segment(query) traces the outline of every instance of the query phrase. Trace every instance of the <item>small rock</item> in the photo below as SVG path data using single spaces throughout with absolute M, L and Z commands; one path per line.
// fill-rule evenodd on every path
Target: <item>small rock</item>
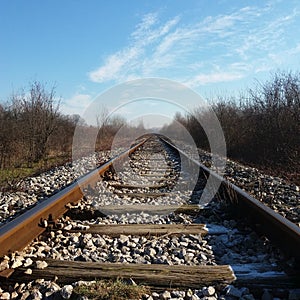
M 185 296 L 185 292 L 183 291 L 175 291 L 177 290 L 171 292 L 172 299 L 173 298 L 184 298 Z
M 202 292 L 204 296 L 213 296 L 215 294 L 215 290 L 214 287 L 211 286 L 203 288 Z
M 60 295 L 61 295 L 63 299 L 70 299 L 72 295 L 73 290 L 73 286 L 71 285 L 65 285 L 60 291 Z
M 152 294 L 152 298 L 155 300 L 159 300 L 160 299 L 160 295 L 158 293 L 154 292 Z
M 24 273 L 30 275 L 32 274 L 32 269 L 28 268 L 25 272 L 24 270 Z
M 242 295 L 242 291 L 241 291 L 233 286 L 232 285 L 228 285 L 225 289 L 226 293 L 227 296 L 231 296 L 233 297 L 240 298 Z
M 188 246 L 188 242 L 180 242 L 180 245 L 183 247 L 187 248 Z
M 61 289 L 59 285 L 54 282 L 50 282 L 50 283 L 47 287 L 48 291 L 54 293 L 52 292 L 56 292 L 60 290 Z
M 273 300 L 273 297 L 268 290 L 264 290 L 263 294 L 261 298 L 261 300 Z
M 120 235 L 119 240 L 121 244 L 124 244 L 129 241 L 129 240 L 128 236 L 124 235 Z
M 191 289 L 188 289 L 187 293 L 186 291 L 186 297 L 187 299 L 191 299 L 191 298 L 193 295 L 194 294 L 192 290 Z
M 160 299 L 163 300 L 171 299 L 171 295 L 169 291 L 165 291 L 161 294 Z
M 38 289 L 34 289 L 31 293 L 31 295 L 30 295 L 32 300 L 39 300 L 43 298 L 43 296 L 39 290 Z
M 24 291 L 22 294 L 21 299 L 19 300 L 24 300 L 28 298 L 30 296 L 30 292 L 28 291 Z
M 11 299 L 15 299 L 19 296 L 17 292 L 15 291 L 13 291 L 11 295 Z
M 85 281 L 81 280 L 79 281 L 78 281 L 73 285 L 78 286 L 88 286 L 92 285 L 96 283 L 96 281 Z
M 31 258 L 26 258 L 25 262 L 24 262 L 23 266 L 26 267 L 30 266 L 33 262 Z
M 77 236 L 73 236 L 71 240 L 73 241 L 71 242 L 78 243 L 79 241 L 79 237 Z
M 294 191 L 299 192 L 300 190 L 299 186 L 294 185 L 292 188 Z
M 45 279 L 41 278 L 40 279 L 36 279 L 35 282 L 36 283 L 40 285 L 42 285 L 45 281 Z
M 22 262 L 23 258 L 21 258 L 17 257 L 15 261 L 13 263 L 11 267 L 12 268 L 14 269 L 20 267 L 18 266 L 22 266 Z
M 156 253 L 155 249 L 153 248 L 150 248 L 146 249 L 145 253 L 151 257 L 155 257 Z
M 72 229 L 72 225 L 70 224 L 66 226 L 65 225 L 64 229 L 67 230 L 67 231 Z
M 57 292 L 52 291 L 48 291 L 44 293 L 44 296 L 47 300 L 49 297 L 53 299 L 53 297 L 56 295 L 53 295 Z
M 204 254 L 202 252 L 200 255 L 202 260 L 203 259 L 205 261 L 207 261 L 207 256 Z
M 9 264 L 8 260 L 3 260 L 0 264 L 0 271 L 2 271 L 8 269 L 9 269 Z
M 2 293 L 2 295 L 0 297 L 1 300 L 9 300 L 10 298 L 10 293 L 6 292 L 4 293 Z
M 36 261 L 36 268 L 39 269 L 43 269 L 47 267 L 48 266 L 47 262 L 43 261 L 38 261 L 40 260 Z
M 128 279 L 128 284 L 130 285 L 137 286 L 136 282 L 131 278 Z
M 24 288 L 26 285 L 27 284 L 23 283 L 21 284 L 17 287 L 14 288 L 17 289 L 17 292 L 23 294 L 24 292 Z

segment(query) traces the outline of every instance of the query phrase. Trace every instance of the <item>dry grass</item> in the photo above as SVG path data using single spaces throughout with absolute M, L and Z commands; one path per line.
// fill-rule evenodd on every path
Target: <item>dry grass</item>
M 97 300 L 136 300 L 141 299 L 143 295 L 149 293 L 149 288 L 144 286 L 136 285 L 130 285 L 119 279 L 115 281 L 111 280 L 105 280 L 97 281 L 93 284 L 88 286 L 84 285 L 79 286 L 74 289 L 74 294 L 82 296 L 86 296 L 90 299 Z
M 25 164 L 15 167 L 0 169 L 0 191 L 9 191 L 13 192 L 18 190 L 16 184 L 21 180 L 27 177 L 31 176 L 35 176 L 39 174 L 47 171 L 57 166 L 62 165 L 67 162 L 70 161 L 70 157 L 66 154 L 64 155 L 58 155 L 54 157 L 50 157 L 45 160 L 42 160 L 36 163 L 34 163 L 29 167 Z

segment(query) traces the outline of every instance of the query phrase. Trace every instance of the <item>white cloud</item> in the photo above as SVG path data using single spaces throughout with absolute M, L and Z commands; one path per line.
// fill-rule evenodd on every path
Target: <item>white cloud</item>
M 140 51 L 142 51 L 137 47 L 132 47 L 127 49 L 126 49 L 110 56 L 108 58 L 106 62 L 103 66 L 96 70 L 90 73 L 90 79 L 95 82 L 103 82 L 109 80 L 114 80 L 118 78 L 123 67 L 131 61 L 132 61 L 140 55 Z
M 215 73 L 203 74 L 199 74 L 195 76 L 195 77 L 185 82 L 186 85 L 192 87 L 214 83 L 216 83 L 232 81 L 243 78 L 244 77 L 243 75 L 238 73 L 221 72 L 217 72 Z
M 82 116 L 86 108 L 91 104 L 92 100 L 92 96 L 88 94 L 76 94 L 71 97 L 72 98 L 64 99 L 62 101 L 60 107 L 61 111 L 65 114 L 70 115 L 74 114 L 78 114 Z
M 249 59 L 253 53 L 253 51 L 260 52 L 261 54 L 265 53 L 267 57 L 270 51 L 277 51 L 285 46 L 285 36 L 288 31 L 288 26 L 299 16 L 299 12 L 294 9 L 291 13 L 284 16 L 276 17 L 273 19 L 268 19 L 258 23 L 255 27 L 251 28 L 251 30 L 247 35 L 241 36 L 241 46 L 236 48 L 236 52 L 244 59 Z
M 174 25 L 175 26 L 179 20 L 178 16 L 170 20 L 163 25 L 153 29 L 153 25 L 156 24 L 156 14 L 149 14 L 143 17 L 143 20 L 137 27 L 136 31 L 132 33 L 134 41 L 130 46 L 111 55 L 105 61 L 104 65 L 89 74 L 90 79 L 95 82 L 102 82 L 112 80 L 117 80 L 122 81 L 129 78 L 139 78 L 130 70 L 134 71 L 142 66 L 139 62 L 143 61 L 142 55 L 145 53 L 145 47 L 157 41 L 161 37 L 168 33 Z
M 295 47 L 288 50 L 287 51 L 289 55 L 296 55 L 300 54 L 300 43 L 298 43 Z
M 147 35 L 152 25 L 153 26 L 157 21 L 157 13 L 150 13 L 145 15 L 144 15 L 142 19 L 142 22 L 137 25 L 136 30 L 132 33 L 132 37 L 137 40 L 141 39 L 142 38 L 146 35 Z
M 179 78 L 193 86 L 213 83 L 234 81 L 246 76 L 251 72 L 258 72 L 266 70 L 273 66 L 279 47 L 284 47 L 288 27 L 300 15 L 296 9 L 285 15 L 279 14 L 273 14 L 276 4 L 266 4 L 259 7 L 251 6 L 242 7 L 231 12 L 214 16 L 208 16 L 196 23 L 188 23 L 188 18 L 184 18 L 185 24 L 181 22 L 184 16 L 184 11 L 181 17 L 177 16 L 163 22 L 159 18 L 159 13 L 146 14 L 130 36 L 129 45 L 107 57 L 101 66 L 89 73 L 90 80 L 97 82 L 113 81 L 118 82 L 144 77 L 167 77 L 173 79 Z M 295 47 L 291 49 L 297 52 L 299 48 Z M 218 69 L 217 65 L 223 67 Z
M 300 43 L 295 46 L 295 47 L 287 49 L 281 50 L 275 53 L 270 53 L 269 56 L 273 64 L 277 64 L 279 66 L 283 65 L 286 61 L 291 61 L 294 59 L 298 60 L 299 62 L 300 47 Z

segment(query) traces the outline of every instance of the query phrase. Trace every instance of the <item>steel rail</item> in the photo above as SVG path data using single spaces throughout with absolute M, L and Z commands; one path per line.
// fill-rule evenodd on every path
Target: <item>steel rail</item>
M 83 176 L 73 183 L 47 199 L 28 210 L 26 212 L 0 227 L 0 257 L 16 251 L 21 250 L 31 242 L 35 238 L 45 231 L 46 228 L 43 225 L 44 220 L 51 221 L 55 221 L 65 213 L 68 209 L 66 205 L 69 203 L 76 203 L 84 196 L 82 189 L 93 185 L 99 180 L 99 176 L 109 169 L 113 164 L 125 158 L 145 143 L 148 140 L 145 138 L 136 145 L 120 154 L 101 166 L 91 171 L 87 174 Z
M 173 148 L 199 167 L 200 169 L 207 177 L 212 176 L 214 184 L 220 184 L 218 194 L 225 197 L 225 199 L 229 199 L 237 209 L 238 213 L 249 219 L 251 224 L 255 226 L 255 230 L 264 235 L 282 250 L 285 254 L 294 257 L 300 264 L 300 227 L 290 221 L 250 195 L 240 188 L 224 179 L 224 178 L 201 163 L 191 158 L 183 151 L 171 143 L 161 136 L 159 136 L 162 141 Z

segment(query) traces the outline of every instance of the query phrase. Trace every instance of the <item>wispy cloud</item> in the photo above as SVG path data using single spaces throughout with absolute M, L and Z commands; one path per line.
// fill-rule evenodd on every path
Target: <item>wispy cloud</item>
M 66 114 L 72 115 L 73 114 L 78 114 L 82 115 L 87 107 L 91 104 L 92 100 L 92 96 L 88 94 L 82 94 L 78 93 L 67 99 L 63 99 L 61 105 L 61 110 Z
M 128 78 L 134 78 L 139 77 L 134 73 L 143 68 L 143 63 L 147 54 L 147 48 L 164 36 L 178 23 L 179 19 L 177 16 L 164 24 L 156 27 L 157 23 L 157 14 L 148 14 L 143 17 L 142 22 L 137 27 L 135 31 L 131 35 L 133 41 L 131 43 L 128 47 L 110 55 L 102 66 L 89 74 L 91 80 L 95 82 L 102 82 L 112 80 L 122 81 Z
M 194 77 L 194 78 L 190 80 L 185 82 L 185 84 L 191 87 L 193 87 L 201 85 L 205 85 L 209 83 L 213 83 L 226 82 L 235 80 L 240 79 L 244 77 L 241 73 L 218 72 L 217 72 L 215 73 L 203 74 L 199 74 Z
M 283 15 L 278 14 L 273 15 L 274 5 L 268 3 L 259 7 L 251 6 L 241 7 L 229 13 L 206 17 L 194 23 L 183 22 L 182 19 L 187 19 L 183 12 L 181 16 L 176 16 L 163 22 L 158 13 L 146 14 L 131 34 L 129 42 L 127 46 L 108 56 L 100 67 L 89 73 L 90 80 L 97 82 L 113 81 L 118 82 L 141 77 L 165 77 L 180 80 L 192 86 L 203 85 L 213 83 L 233 81 L 243 78 L 248 74 L 263 71 L 275 66 L 278 49 L 286 47 L 286 33 L 290 25 L 299 17 L 298 9 L 292 9 L 289 14 Z M 296 44 L 289 53 L 293 55 L 298 54 L 300 44 Z
M 114 54 L 109 56 L 105 64 L 95 71 L 91 72 L 90 75 L 91 80 L 95 82 L 103 82 L 109 80 L 117 80 L 128 66 L 134 62 L 140 55 L 141 49 L 136 46 L 132 46 L 134 47 L 127 48 Z

